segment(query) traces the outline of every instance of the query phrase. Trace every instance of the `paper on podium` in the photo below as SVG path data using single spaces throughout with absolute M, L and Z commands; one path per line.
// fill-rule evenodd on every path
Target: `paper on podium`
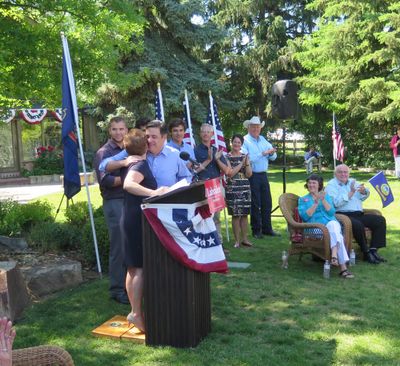
M 168 192 L 170 192 L 177 189 L 191 185 L 190 184 L 190 182 L 185 178 L 184 178 L 173 185 L 169 187 Z

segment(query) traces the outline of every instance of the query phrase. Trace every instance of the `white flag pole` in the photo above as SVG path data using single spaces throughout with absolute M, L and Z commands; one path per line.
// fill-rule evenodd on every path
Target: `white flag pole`
M 84 178 L 88 202 L 88 206 L 91 225 L 93 238 L 96 257 L 97 267 L 101 279 L 102 277 L 102 272 L 98 248 L 97 238 L 95 228 L 89 190 L 88 183 L 86 168 L 82 144 L 80 135 L 78 113 L 77 103 L 73 73 L 70 55 L 69 51 L 68 42 L 62 31 L 61 33 L 62 43 L 65 57 L 65 61 L 67 70 L 69 87 L 71 95 L 71 99 L 73 107 L 74 118 L 76 127 L 79 148 L 84 175 Z
M 157 90 L 160 104 L 161 118 L 162 122 L 165 122 L 164 112 L 163 103 L 162 93 L 161 90 L 160 83 L 157 83 Z
M 218 152 L 219 149 L 219 144 L 216 127 L 214 106 L 212 94 L 210 90 L 209 91 L 209 96 L 210 108 L 212 123 L 213 123 L 214 137 L 215 145 Z M 224 219 L 225 223 L 226 235 L 228 241 L 230 240 L 228 222 L 226 207 L 224 207 Z
M 187 120 L 190 135 L 190 139 L 192 148 L 196 147 L 195 146 L 195 141 L 194 141 L 192 128 L 190 112 L 189 102 L 188 97 L 187 90 L 186 88 L 184 92 L 185 96 L 185 104 Z
M 216 126 L 214 111 L 214 106 L 212 94 L 210 90 L 209 91 L 209 99 L 211 115 L 212 124 L 213 124 L 215 147 L 217 148 L 217 152 L 219 149 L 219 145 L 217 133 Z
M 335 172 L 336 166 L 336 149 L 337 151 L 336 137 L 335 138 L 332 142 L 333 142 L 333 154 L 334 170 Z M 335 112 L 333 112 L 333 121 L 332 138 L 334 135 L 336 136 L 335 119 Z

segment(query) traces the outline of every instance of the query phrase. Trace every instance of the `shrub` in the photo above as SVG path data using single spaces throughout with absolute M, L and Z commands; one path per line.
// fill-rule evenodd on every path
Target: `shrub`
M 99 214 L 100 210 L 98 208 L 97 212 L 98 216 L 94 218 L 95 227 L 100 259 L 103 271 L 106 272 L 108 268 L 109 250 L 109 240 L 108 231 L 104 216 Z M 86 263 L 94 266 L 96 263 L 96 258 L 93 240 L 92 229 L 89 221 L 84 225 L 79 245 L 81 249 L 83 258 Z
M 46 202 L 37 201 L 28 203 L 24 205 L 12 200 L 4 200 L 0 202 L 0 234 L 8 236 L 19 236 L 30 230 L 33 225 L 49 221 L 53 221 L 52 214 L 52 210 L 50 204 Z
M 45 222 L 34 225 L 31 229 L 28 238 L 30 245 L 42 252 L 46 252 L 50 251 L 57 252 L 72 249 L 76 249 L 79 243 L 81 235 L 81 231 L 77 228 L 67 223 L 53 222 Z
M 33 201 L 35 202 L 30 202 L 26 204 L 20 205 L 21 212 L 23 221 L 22 227 L 24 231 L 28 231 L 33 225 L 45 222 L 53 222 L 54 220 L 52 213 L 52 208 L 50 204 L 46 201 Z
M 22 231 L 23 222 L 23 218 L 21 212 L 21 206 L 18 202 L 11 200 L 0 200 L 0 235 L 11 236 L 20 236 Z
M 71 205 L 66 208 L 65 215 L 68 223 L 72 225 L 77 226 L 82 228 L 89 220 L 89 215 L 88 206 L 87 202 L 85 202 L 81 201 Z
M 26 175 L 36 175 L 59 174 L 63 174 L 63 156 L 61 151 L 52 146 L 41 146 L 37 148 L 37 156 L 33 163 L 33 167 L 31 171 L 26 173 Z

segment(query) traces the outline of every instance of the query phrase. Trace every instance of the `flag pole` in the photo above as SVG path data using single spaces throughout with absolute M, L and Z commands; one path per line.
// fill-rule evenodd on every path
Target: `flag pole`
M 337 155 L 335 150 L 337 149 L 336 143 L 333 139 L 333 156 L 334 168 L 334 172 L 336 168 L 336 155 Z M 333 120 L 332 135 L 332 137 L 335 132 L 336 134 L 335 121 L 335 112 L 333 112 Z
M 161 89 L 159 81 L 157 84 L 157 91 L 159 98 L 160 105 L 161 117 L 162 122 L 165 122 L 164 110 L 163 105 L 163 101 Z
M 188 98 L 187 89 L 184 90 L 185 98 L 185 104 L 187 120 L 190 136 L 191 146 L 194 147 L 195 145 L 192 128 L 190 112 L 189 102 Z
M 76 128 L 79 148 L 84 175 L 84 178 L 88 202 L 88 206 L 91 225 L 97 264 L 98 272 L 101 279 L 102 277 L 102 271 L 99 254 L 98 247 L 97 239 L 94 222 L 91 202 L 87 176 L 86 167 L 81 139 L 80 135 L 78 113 L 77 102 L 72 67 L 67 39 L 64 35 L 64 32 L 61 32 L 61 36 L 65 58 L 65 62 L 67 70 L 69 87 L 71 93 L 71 97 L 74 117 Z
M 214 108 L 214 104 L 212 94 L 210 89 L 209 92 L 209 99 L 211 115 L 212 122 L 213 126 L 214 134 L 214 143 L 217 150 L 218 152 L 219 148 L 218 137 L 216 127 L 215 117 L 214 112 L 215 114 Z
M 210 108 L 212 123 L 213 123 L 214 137 L 215 145 L 217 149 L 218 152 L 219 148 L 219 145 L 217 132 L 216 127 L 215 117 L 214 112 L 215 114 L 214 108 L 214 104 L 212 94 L 210 89 L 209 91 L 209 96 Z M 228 241 L 230 240 L 228 224 L 228 220 L 227 216 L 226 207 L 224 207 L 224 219 L 225 223 L 226 235 Z

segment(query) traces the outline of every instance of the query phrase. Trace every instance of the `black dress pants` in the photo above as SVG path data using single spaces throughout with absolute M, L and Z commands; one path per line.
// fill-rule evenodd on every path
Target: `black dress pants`
M 249 179 L 251 190 L 251 226 L 253 234 L 263 233 L 268 234 L 272 232 L 271 216 L 272 204 L 272 200 L 271 196 L 270 187 L 266 172 L 260 173 L 254 173 Z
M 359 245 L 363 253 L 367 253 L 369 248 L 368 249 L 367 239 L 365 233 L 365 227 L 369 228 L 372 234 L 371 239 L 370 247 L 378 249 L 386 246 L 386 221 L 384 217 L 377 215 L 365 214 L 359 210 L 355 212 L 336 212 L 342 214 L 343 214 L 349 217 L 352 223 L 352 229 L 353 235 L 356 241 Z

